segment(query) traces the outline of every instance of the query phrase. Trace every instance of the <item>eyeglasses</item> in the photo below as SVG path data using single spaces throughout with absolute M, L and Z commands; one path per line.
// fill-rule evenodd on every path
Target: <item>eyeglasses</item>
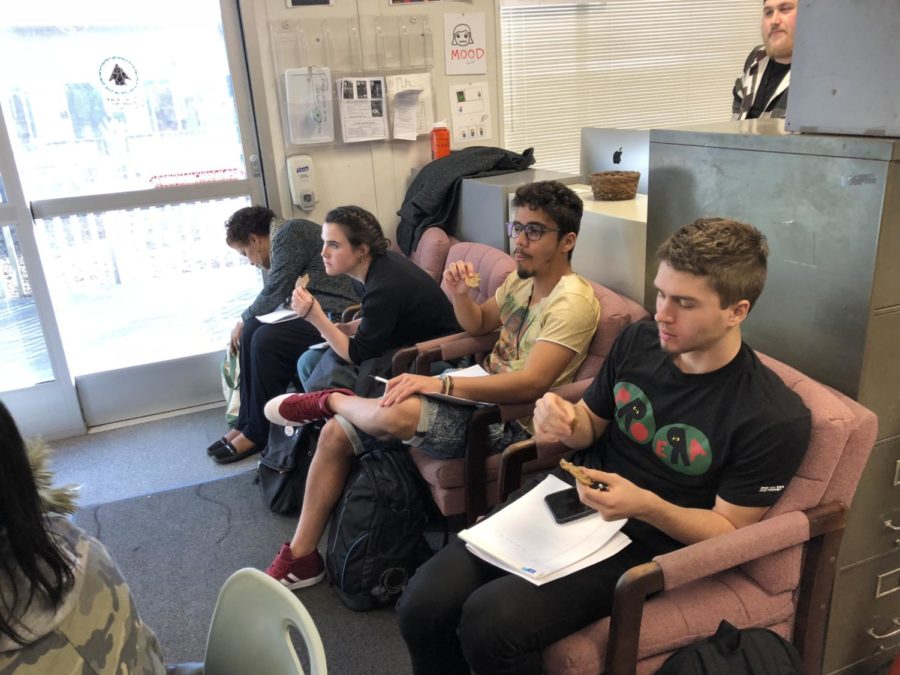
M 537 241 L 541 239 L 545 232 L 558 232 L 559 228 L 550 228 L 538 223 L 532 223 L 523 224 L 516 221 L 506 223 L 509 238 L 513 239 L 517 238 L 523 231 L 529 241 Z

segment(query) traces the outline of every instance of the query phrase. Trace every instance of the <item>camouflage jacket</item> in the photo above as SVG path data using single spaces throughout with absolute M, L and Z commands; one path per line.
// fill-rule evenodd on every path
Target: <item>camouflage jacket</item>
M 732 120 L 742 120 L 747 118 L 763 79 L 763 75 L 769 63 L 769 58 L 766 54 L 764 46 L 760 45 L 751 51 L 744 65 L 742 75 L 736 79 L 733 91 L 733 97 Z M 760 118 L 785 118 L 791 73 L 787 72 L 778 85 L 775 91 L 765 103 Z
M 50 529 L 58 538 L 62 550 L 73 558 L 75 583 L 60 607 L 54 610 L 37 596 L 20 620 L 20 631 L 30 641 L 23 647 L 0 636 L 0 675 L 15 673 L 19 675 L 119 675 L 152 675 L 165 673 L 164 661 L 159 644 L 154 634 L 139 618 L 129 588 L 103 545 L 73 525 L 64 516 L 50 515 Z

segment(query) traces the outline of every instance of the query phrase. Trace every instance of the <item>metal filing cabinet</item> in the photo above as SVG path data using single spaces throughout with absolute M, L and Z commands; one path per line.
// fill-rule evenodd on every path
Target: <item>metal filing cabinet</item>
M 782 120 L 752 120 L 678 130 L 651 131 L 647 248 L 647 275 L 655 269 L 653 254 L 660 243 L 677 228 L 701 216 L 718 215 L 750 222 L 767 234 L 771 249 L 767 287 L 745 324 L 744 334 L 749 344 L 862 402 L 879 416 L 879 437 L 855 495 L 839 557 L 827 637 L 824 672 L 844 675 L 877 672 L 900 650 L 900 483 L 900 193 L 900 139 L 787 134 Z M 654 305 L 652 277 L 645 282 L 645 305 Z

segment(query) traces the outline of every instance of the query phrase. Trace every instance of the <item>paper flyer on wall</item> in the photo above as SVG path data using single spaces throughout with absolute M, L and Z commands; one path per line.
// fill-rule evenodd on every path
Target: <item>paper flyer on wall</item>
M 393 110 L 392 119 L 393 125 L 393 137 L 415 141 L 415 137 L 429 133 L 434 123 L 434 112 L 432 80 L 430 73 L 417 73 L 387 76 L 386 83 L 389 101 Z M 415 125 L 410 139 L 408 122 L 410 114 L 414 114 Z M 398 132 L 398 113 L 400 117 L 400 132 Z
M 385 100 L 385 77 L 361 77 L 359 78 L 343 78 L 338 81 L 338 87 L 341 117 L 342 137 L 345 143 L 386 139 L 388 137 Z

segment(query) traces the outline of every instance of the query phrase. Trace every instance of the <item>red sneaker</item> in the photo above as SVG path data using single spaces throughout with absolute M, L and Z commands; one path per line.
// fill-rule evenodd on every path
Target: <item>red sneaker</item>
M 340 393 L 352 396 L 356 395 L 350 389 L 334 388 L 314 392 L 299 394 L 287 394 L 276 397 L 267 402 L 264 411 L 266 418 L 271 422 L 284 426 L 291 426 L 332 417 L 334 413 L 327 406 L 327 397 L 333 393 Z
M 291 590 L 312 586 L 322 581 L 325 575 L 324 562 L 318 551 L 314 550 L 309 554 L 297 559 L 293 559 L 288 542 L 284 543 L 270 567 L 266 570 L 267 574 Z

